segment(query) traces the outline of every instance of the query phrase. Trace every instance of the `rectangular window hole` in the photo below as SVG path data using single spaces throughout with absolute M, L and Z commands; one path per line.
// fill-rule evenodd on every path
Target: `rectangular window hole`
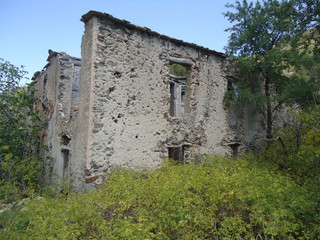
M 187 84 L 188 68 L 185 66 L 175 63 L 170 65 L 170 71 L 170 116 L 172 117 L 183 118 L 185 111 L 187 94 Z
M 234 143 L 229 145 L 231 147 L 232 151 L 232 156 L 235 158 L 237 158 L 239 154 L 239 151 L 241 144 L 237 143 Z
M 65 149 L 64 148 L 61 152 L 62 167 L 63 173 L 63 178 L 68 178 L 68 174 L 69 160 L 69 150 Z
M 168 147 L 168 155 L 169 159 L 171 159 L 175 160 L 179 163 L 184 163 L 184 147 L 182 146 L 178 146 L 174 147 Z
M 61 138 L 61 144 L 65 146 L 67 146 L 69 143 L 71 139 L 72 138 L 70 138 L 66 135 L 62 135 Z

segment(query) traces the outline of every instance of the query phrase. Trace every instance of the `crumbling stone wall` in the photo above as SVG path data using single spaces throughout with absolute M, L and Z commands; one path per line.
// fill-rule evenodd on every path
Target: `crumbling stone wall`
M 225 143 L 222 145 L 230 146 L 233 150 L 237 149 L 235 153 L 240 151 L 259 152 L 265 146 L 266 142 L 271 141 L 271 139 L 266 139 L 267 128 L 266 124 L 266 120 L 261 112 L 257 108 L 253 102 L 247 102 L 244 104 L 237 104 L 229 101 L 229 102 L 225 104 L 228 112 L 228 124 L 229 132 L 228 136 L 231 136 L 234 142 L 227 138 Z M 225 63 L 225 70 L 228 81 L 228 91 L 231 91 L 227 95 L 233 94 L 235 98 L 239 97 L 238 87 L 237 87 L 239 79 L 237 79 L 238 74 L 238 70 L 236 66 L 230 62 Z M 285 106 L 281 106 L 274 112 L 273 123 L 273 129 L 280 129 L 285 127 L 286 123 L 295 121 L 291 111 Z M 258 74 L 256 77 L 256 81 L 260 82 L 260 91 L 264 93 L 264 82 Z
M 80 77 L 80 102 L 79 115 L 76 121 L 74 135 L 77 161 L 85 161 L 87 183 L 94 181 L 98 183 L 104 179 L 110 169 L 117 167 L 155 167 L 170 154 L 177 155 L 177 151 L 182 160 L 187 161 L 205 153 L 232 154 L 232 150 L 229 146 L 221 144 L 227 140 L 232 141 L 233 136 L 228 135 L 227 112 L 222 101 L 227 87 L 227 81 L 224 70 L 225 58 L 223 54 L 161 35 L 148 29 L 139 27 L 113 17 L 109 15 L 91 11 L 83 16 L 82 20 L 85 24 L 85 31 L 82 41 L 82 65 Z M 170 116 L 170 85 L 171 79 L 169 69 L 172 63 L 178 63 L 184 65 L 187 69 L 185 104 L 185 111 L 183 117 Z
M 40 135 L 41 145 L 45 145 L 49 148 L 47 152 L 42 148 L 38 149 L 44 157 L 50 157 L 48 160 L 48 179 L 54 182 L 59 182 L 64 178 L 72 178 L 72 167 L 71 156 L 72 152 L 71 147 L 71 141 L 73 133 L 72 130 L 73 121 L 78 110 L 79 86 L 79 76 L 81 64 L 81 60 L 70 56 L 65 53 L 59 53 L 49 50 L 48 63 L 41 72 L 34 73 L 32 84 L 36 90 L 34 94 L 39 101 L 33 110 L 37 111 L 41 114 L 43 122 L 46 126 Z
M 251 137 L 251 130 L 256 131 L 256 125 L 251 129 L 249 125 L 254 119 L 247 117 L 224 104 L 224 97 L 228 87 L 228 78 L 232 72 L 228 68 L 225 55 L 221 53 L 165 36 L 147 29 L 99 12 L 90 11 L 82 17 L 85 27 L 81 48 L 82 59 L 75 58 L 63 53 L 49 51 L 48 63 L 42 71 L 35 74 L 33 84 L 37 90 L 36 95 L 41 102 L 34 108 L 40 111 L 47 126 L 41 135 L 42 144 L 48 145 L 50 151 L 42 153 L 53 158 L 50 180 L 57 182 L 64 178 L 71 180 L 76 188 L 91 187 L 104 182 L 110 170 L 119 167 L 130 167 L 134 168 L 147 167 L 156 168 L 164 159 L 173 158 L 183 162 L 195 160 L 203 154 L 236 155 L 242 144 Z M 182 65 L 186 70 L 185 76 L 178 76 L 170 74 L 170 67 L 174 64 Z

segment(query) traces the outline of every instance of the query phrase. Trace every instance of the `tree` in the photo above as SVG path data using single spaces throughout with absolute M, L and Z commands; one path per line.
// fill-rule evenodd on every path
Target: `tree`
M 40 119 L 38 115 L 31 110 L 35 100 L 27 87 L 19 87 L 19 83 L 26 73 L 23 68 L 19 68 L 2 59 L 0 59 L 0 147 L 0 199 L 11 200 L 21 192 L 23 196 L 30 189 L 34 190 L 38 188 L 43 169 L 43 161 L 34 150 L 39 140 L 38 136 L 41 129 Z
M 307 28 L 308 29 L 312 29 L 304 40 L 305 46 L 307 47 L 311 45 L 313 46 L 313 55 L 318 56 L 320 55 L 320 40 L 319 36 L 320 30 L 320 1 L 318 0 L 296 0 L 295 3 L 296 8 L 298 13 L 297 16 L 299 23 L 299 28 L 303 29 Z
M 226 50 L 231 60 L 235 61 L 239 69 L 239 96 L 238 100 L 244 102 L 253 102 L 264 120 L 266 127 L 266 139 L 272 138 L 273 124 L 278 111 L 285 104 L 293 104 L 297 103 L 303 106 L 313 104 L 318 101 L 318 92 L 319 88 L 315 80 L 307 77 L 302 77 L 295 74 L 310 63 L 310 57 L 309 50 L 304 43 L 307 39 L 305 33 L 311 27 L 317 26 L 315 17 L 310 15 L 315 13 L 313 7 L 318 9 L 317 1 L 307 0 L 285 0 L 281 1 L 275 0 L 265 0 L 254 3 L 243 0 L 242 3 L 238 1 L 233 5 L 227 3 L 227 7 L 235 10 L 235 12 L 228 12 L 224 14 L 231 23 L 235 23 L 232 27 L 226 30 L 231 32 Z M 308 38 L 310 40 L 315 36 L 313 31 Z M 300 91 L 302 86 L 304 91 Z M 314 32 L 318 31 L 317 27 Z

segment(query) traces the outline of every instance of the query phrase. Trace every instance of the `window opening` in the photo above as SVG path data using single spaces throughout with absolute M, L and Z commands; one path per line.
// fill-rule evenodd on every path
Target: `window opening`
M 171 64 L 170 69 L 170 116 L 175 117 L 181 118 L 184 116 L 185 110 L 186 91 L 187 77 L 187 68 L 184 66 L 179 64 L 173 63 L 175 64 Z
M 239 142 L 231 142 L 229 143 L 223 144 L 223 146 L 229 146 L 231 148 L 232 152 L 232 157 L 237 158 L 239 155 L 240 150 L 240 146 L 243 145 Z
M 232 78 L 228 79 L 227 86 L 227 91 L 226 96 L 227 100 L 233 101 L 238 99 L 239 94 L 238 90 L 238 86 L 235 84 L 234 79 L 230 79 Z
M 187 75 L 187 71 L 186 67 L 180 64 L 174 63 L 175 64 L 171 64 L 170 69 L 170 74 L 174 75 L 175 76 L 182 76 L 186 77 Z
M 234 143 L 229 145 L 231 147 L 232 151 L 232 156 L 235 158 L 237 158 L 239 154 L 239 152 L 240 144 L 238 143 Z
M 65 135 L 64 134 L 61 138 L 61 144 L 65 146 L 67 146 L 69 143 L 71 139 L 67 136 Z
M 45 75 L 43 83 L 43 98 L 47 98 L 47 81 L 48 83 L 47 75 Z
M 63 178 L 68 178 L 68 174 L 69 158 L 69 150 L 65 149 L 64 148 L 61 152 L 62 164 L 63 164 L 62 168 L 63 166 Z
M 184 147 L 182 146 L 176 146 L 174 147 L 168 147 L 168 156 L 169 158 L 174 160 L 180 163 L 184 163 Z
M 181 111 L 181 116 L 182 118 L 185 112 L 185 84 L 181 89 L 181 107 L 180 105 Z
M 240 146 L 243 145 L 241 142 L 230 142 L 228 143 L 223 143 L 222 146 L 229 146 L 231 148 L 232 152 L 232 157 L 237 158 L 239 156 L 240 150 Z
M 175 116 L 175 84 L 174 82 L 170 82 L 170 116 Z
M 79 98 L 79 89 L 80 71 L 80 66 L 76 66 L 75 64 L 73 74 L 72 88 L 71 99 L 70 118 L 73 118 L 78 110 Z
M 48 80 L 47 79 L 47 75 L 45 75 L 43 82 L 43 89 L 42 104 L 43 108 L 46 109 L 47 107 L 48 102 L 47 97 L 47 84 Z
M 62 177 L 64 178 L 68 178 L 68 174 L 69 162 L 70 151 L 68 146 L 71 140 L 67 135 L 62 135 L 61 138 L 61 158 Z

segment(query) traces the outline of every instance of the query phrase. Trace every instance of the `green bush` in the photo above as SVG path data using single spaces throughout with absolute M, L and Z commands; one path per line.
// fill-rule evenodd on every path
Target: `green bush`
M 23 239 L 22 236 L 26 236 L 24 234 L 25 230 L 29 223 L 28 217 L 26 215 L 24 211 L 21 211 L 21 207 L 14 206 L 11 208 L 6 210 L 2 213 L 0 215 L 0 235 L 1 239 Z
M 288 172 L 295 180 L 301 184 L 307 181 L 312 182 L 320 188 L 320 131 L 319 127 L 320 123 L 320 106 L 316 105 L 311 109 L 294 113 L 295 121 L 290 123 L 286 128 L 275 131 L 281 141 L 275 141 L 267 143 L 266 147 L 263 152 L 258 155 L 261 160 L 268 162 L 279 167 L 280 170 Z
M 288 176 L 282 174 L 268 164 L 259 164 L 250 160 L 209 157 L 198 164 L 182 165 L 164 164 L 160 169 L 153 171 L 136 171 L 125 169 L 114 171 L 103 188 L 85 193 L 72 194 L 30 201 L 25 211 L 21 212 L 24 218 L 19 215 L 16 221 L 9 221 L 11 225 L 1 222 L 0 238 L 5 239 L 157 239 L 298 239 L 316 239 L 320 234 L 318 195 L 309 185 L 299 186 Z
M 37 101 L 31 93 L 34 90 L 31 86 L 27 87 L 20 87 L 19 83 L 26 73 L 23 69 L 23 67 L 19 68 L 0 58 L 0 149 L 0 203 L 5 202 L 12 202 L 16 200 L 30 195 L 34 192 L 40 189 L 41 178 L 44 173 L 44 166 L 45 159 L 41 158 L 35 149 L 39 142 L 39 134 L 43 126 L 39 115 L 35 112 L 31 111 L 32 107 Z

